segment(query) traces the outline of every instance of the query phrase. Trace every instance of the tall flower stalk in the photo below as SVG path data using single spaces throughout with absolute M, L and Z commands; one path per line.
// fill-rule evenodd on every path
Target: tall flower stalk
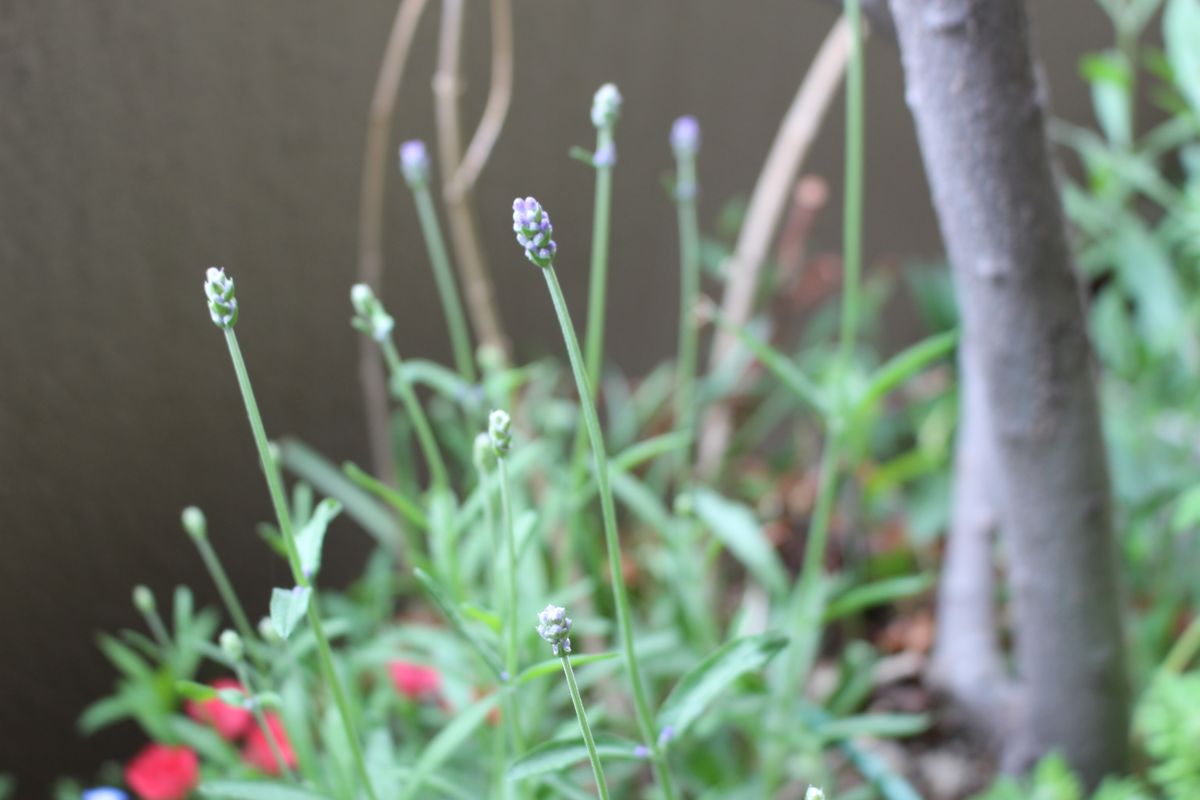
M 247 699 L 253 718 L 262 733 L 274 760 L 290 782 L 297 783 L 297 777 L 284 756 L 282 747 L 274 731 L 267 720 L 257 695 L 256 688 L 246 667 L 244 659 L 245 651 L 242 639 L 235 631 L 226 629 L 221 635 L 219 641 L 222 649 L 234 668 L 236 677 L 249 695 Z
M 596 172 L 587 317 L 586 321 L 585 350 L 586 371 L 593 391 L 598 387 L 603 360 L 611 207 L 612 175 L 616 160 L 614 133 L 621 109 L 622 98 L 616 86 L 610 83 L 602 86 L 594 95 L 591 118 L 597 132 L 596 147 L 592 161 Z
M 696 198 L 698 193 L 696 159 L 700 143 L 699 124 L 693 116 L 679 117 L 672 126 L 670 141 L 676 162 L 675 198 L 677 210 L 680 252 L 680 298 L 676 408 L 676 426 L 688 434 L 688 444 L 684 452 L 680 476 L 680 485 L 689 481 L 695 436 L 695 384 L 698 354 L 698 328 L 693 317 L 699 294 L 699 239 Z
M 277 462 L 273 457 L 234 328 L 239 312 L 234 282 L 222 269 L 210 268 L 206 273 L 205 291 L 212 321 L 223 330 L 268 489 L 293 579 L 298 587 L 311 589 L 311 580 L 302 568 L 296 540 Z M 369 800 L 377 800 L 351 713 L 347 697 L 333 664 L 332 651 L 320 618 L 316 593 L 312 593 L 306 611 L 308 623 L 314 637 L 322 678 L 337 707 L 358 777 Z
M 567 616 L 564 608 L 549 604 L 538 616 L 539 622 L 537 629 L 540 636 L 551 645 L 552 653 L 560 658 L 564 673 L 592 768 L 599 795 L 602 800 L 608 800 L 609 793 L 593 735 L 589 724 L 579 688 L 570 661 L 571 645 L 569 636 L 573 621 Z
M 453 273 L 444 237 L 438 220 L 429 185 L 430 160 L 424 143 L 418 140 L 402 143 L 400 150 L 400 165 L 401 171 L 413 195 L 449 333 L 456 367 L 461 376 L 470 383 L 476 383 L 478 376 L 473 357 L 469 330 Z
M 667 799 L 675 796 L 664 754 L 659 745 L 635 653 L 630 608 L 623 575 L 614 501 L 610 485 L 607 453 L 584 361 L 565 300 L 553 266 L 556 250 L 550 217 L 533 197 L 515 200 L 513 206 L 513 227 L 518 243 L 524 248 L 527 259 L 542 269 L 558 319 L 577 386 L 582 414 L 591 446 L 598 492 L 600 497 L 614 604 L 626 668 L 631 686 L 640 733 L 650 753 L 662 792 Z

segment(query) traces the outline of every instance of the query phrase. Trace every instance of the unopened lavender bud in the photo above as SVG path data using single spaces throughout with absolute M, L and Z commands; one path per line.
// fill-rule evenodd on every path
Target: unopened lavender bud
M 549 217 L 537 200 L 531 197 L 515 199 L 513 203 L 513 228 L 518 244 L 524 248 L 526 257 L 537 266 L 544 268 L 552 267 L 556 251 L 556 244 L 553 240 L 553 228 Z
M 700 128 L 695 116 L 682 116 L 674 121 L 670 135 L 670 144 L 676 156 L 694 156 L 700 150 Z
M 220 634 L 219 643 L 226 656 L 232 661 L 238 662 L 242 659 L 244 652 L 244 647 L 240 636 L 233 630 L 227 629 Z
M 156 602 L 152 591 L 144 585 L 138 585 L 133 589 L 132 596 L 133 604 L 138 611 L 144 614 L 149 614 L 154 612 L 156 607 Z
M 661 731 L 658 738 L 658 745 L 661 747 L 670 742 L 675 737 L 675 730 L 673 726 L 667 725 Z
M 207 528 L 205 516 L 201 510 L 194 506 L 189 506 L 182 511 L 181 516 L 182 525 L 186 532 L 193 540 L 198 541 L 202 540 L 206 538 Z
M 230 330 L 236 323 L 238 316 L 238 305 L 235 294 L 235 286 L 232 278 L 226 275 L 223 268 L 212 267 L 207 270 L 205 283 L 204 287 L 210 313 L 213 323 L 224 330 Z
M 399 156 L 401 171 L 410 188 L 416 189 L 425 185 L 428 181 L 430 166 L 430 161 L 425 144 L 420 140 L 405 141 L 400 147 Z
M 633 753 L 636 758 L 641 759 L 649 758 L 650 752 L 649 748 L 640 744 L 635 746 Z
M 389 337 L 394 327 L 394 320 L 385 310 L 371 288 L 366 284 L 360 283 L 354 285 L 351 290 L 351 301 L 356 314 L 352 321 L 353 327 L 377 341 L 383 341 Z
M 539 623 L 537 629 L 540 636 L 552 646 L 552 654 L 565 656 L 571 652 L 571 646 L 569 636 L 572 625 L 572 620 L 566 616 L 565 609 L 551 604 L 546 607 L 538 616 Z
M 512 437 L 511 430 L 511 419 L 508 413 L 499 409 L 492 411 L 489 417 L 489 426 L 488 433 L 494 454 L 498 458 L 505 458 L 511 450 Z
M 621 93 L 613 83 L 606 83 L 595 93 L 591 113 L 591 118 L 595 127 L 600 128 L 605 127 L 612 128 L 618 120 L 622 103 Z
M 259 635 L 263 641 L 272 644 L 282 641 L 275 630 L 275 628 L 269 617 L 264 617 L 260 619 L 257 627 Z
M 805 800 L 825 800 L 825 795 L 822 789 L 817 787 L 809 786 L 805 795 Z

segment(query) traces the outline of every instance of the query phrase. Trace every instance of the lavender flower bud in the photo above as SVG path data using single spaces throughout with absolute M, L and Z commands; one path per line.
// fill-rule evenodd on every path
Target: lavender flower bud
M 202 540 L 206 538 L 206 520 L 205 516 L 201 510 L 194 506 L 189 506 L 182 511 L 181 516 L 181 521 L 184 528 L 187 533 L 193 540 L 198 541 Z
M 416 189 L 425 185 L 429 177 L 430 162 L 427 150 L 423 140 L 411 140 L 405 142 L 400 146 L 399 155 L 401 171 L 411 189 Z
M 592 160 L 593 166 L 597 168 L 614 167 L 617 161 L 615 144 L 610 141 L 600 146 L 593 155 Z
M 825 800 L 825 795 L 822 789 L 810 785 L 807 790 L 805 796 L 805 800 Z
M 513 203 L 513 228 L 517 241 L 525 250 L 526 257 L 537 266 L 544 268 L 552 267 L 557 245 L 553 240 L 553 229 L 549 216 L 534 197 L 516 198 Z
M 566 616 L 565 609 L 550 604 L 538 616 L 539 622 L 537 629 L 540 636 L 552 645 L 552 652 L 555 656 L 568 654 L 572 651 L 569 636 L 572 625 L 572 620 Z
M 591 118 L 595 127 L 600 128 L 604 127 L 612 128 L 618 120 L 622 102 L 621 94 L 615 85 L 611 83 L 606 83 L 595 93 L 591 113 Z
M 675 120 L 672 126 L 670 137 L 671 146 L 677 157 L 694 156 L 700 149 L 700 128 L 695 116 L 682 116 Z
M 220 634 L 219 643 L 226 656 L 232 661 L 237 662 L 242 659 L 244 652 L 244 647 L 240 636 L 233 630 L 227 629 Z
M 473 451 L 473 460 L 477 470 L 481 475 L 489 473 L 495 467 L 495 453 L 489 433 L 481 432 L 475 437 Z
M 511 431 L 511 418 L 505 411 L 497 409 L 492 411 L 489 417 L 489 426 L 488 433 L 492 448 L 497 458 L 505 458 L 510 451 L 512 438 Z
M 138 585 L 133 589 L 132 596 L 133 604 L 138 611 L 144 614 L 149 614 L 154 612 L 156 607 L 156 602 L 152 591 L 144 585 Z
M 647 759 L 650 755 L 650 749 L 644 745 L 639 744 L 635 746 L 633 753 L 636 758 L 641 759 Z
M 236 323 L 238 316 L 238 306 L 235 294 L 235 286 L 233 280 L 225 274 L 224 269 L 214 267 L 208 269 L 204 286 L 213 323 L 224 330 L 230 330 Z
M 362 283 L 353 285 L 351 292 L 351 301 L 356 313 L 351 323 L 356 329 L 378 341 L 383 341 L 389 337 L 394 327 L 394 319 L 388 315 L 370 287 Z
M 673 726 L 668 725 L 663 728 L 660 733 L 658 739 L 658 745 L 661 747 L 670 742 L 675 737 L 675 730 Z

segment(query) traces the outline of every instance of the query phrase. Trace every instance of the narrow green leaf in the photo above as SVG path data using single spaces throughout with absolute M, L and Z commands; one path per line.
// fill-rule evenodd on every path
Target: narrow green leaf
M 788 582 L 786 571 L 773 546 L 766 537 L 758 520 L 749 508 L 726 498 L 711 489 L 698 487 L 692 493 L 696 515 L 705 522 L 714 535 L 774 597 L 786 595 Z
M 922 574 L 891 578 L 856 586 L 830 601 L 825 608 L 824 619 L 827 623 L 865 609 L 922 593 L 932 586 L 935 580 L 932 574 Z
M 571 767 L 589 759 L 588 750 L 582 738 L 566 738 L 542 743 L 512 764 L 507 771 L 507 780 L 516 781 Z M 598 733 L 594 738 L 598 755 L 603 759 L 621 759 L 638 760 L 637 743 L 620 737 Z
M 1167 56 L 1176 86 L 1186 99 L 1194 114 L 1200 115 L 1200 49 L 1195 44 L 1200 41 L 1200 2 L 1196 0 L 1168 0 L 1163 15 L 1163 39 Z
M 291 471 L 316 487 L 325 494 L 338 499 L 344 504 L 347 514 L 383 546 L 393 550 L 401 543 L 400 534 L 396 524 L 387 510 L 369 494 L 358 487 L 322 455 L 299 440 L 286 438 L 279 441 L 280 461 Z
M 660 730 L 671 728 L 677 736 L 687 729 L 719 695 L 743 675 L 762 669 L 787 644 L 787 638 L 776 633 L 767 633 L 739 638 L 724 645 L 712 653 L 682 677 L 665 700 L 658 714 L 658 725 Z
M 386 503 L 390 506 L 413 525 L 423 530 L 428 529 L 428 520 L 424 512 L 419 505 L 400 492 L 379 481 L 352 462 L 347 461 L 342 464 L 343 473 L 352 481 L 360 487 Z
M 462 746 L 500 700 L 501 693 L 495 692 L 484 697 L 462 710 L 428 743 L 412 768 L 412 772 L 401 796 L 402 800 L 417 797 L 427 778 Z
M 316 575 L 320 568 L 323 543 L 328 526 L 341 512 L 344 506 L 334 498 L 326 498 L 319 503 L 310 517 L 303 527 L 296 535 L 296 543 L 303 572 L 310 577 Z
M 297 586 L 290 590 L 279 588 L 273 589 L 270 605 L 270 617 L 273 628 L 280 637 L 286 640 L 294 630 L 307 611 L 311 595 L 311 588 Z
M 185 699 L 201 702 L 213 699 L 218 696 L 218 691 L 209 685 L 187 680 L 178 680 L 175 684 L 176 692 Z
M 412 385 L 425 385 L 432 389 L 457 405 L 472 410 L 479 407 L 482 399 L 476 392 L 474 387 L 455 372 L 435 362 L 422 359 L 405 359 L 400 372 L 404 381 Z
M 831 719 L 818 727 L 816 732 L 826 741 L 836 741 L 866 736 L 881 738 L 899 738 L 911 736 L 924 732 L 929 728 L 930 722 L 928 715 L 922 714 L 863 714 Z
M 82 735 L 89 736 L 106 727 L 131 716 L 132 712 L 128 699 L 123 695 L 115 695 L 98 700 L 87 707 L 80 716 L 77 723 L 78 729 Z
M 750 332 L 746 327 L 734 324 L 714 305 L 711 310 L 716 324 L 723 329 L 733 334 L 745 348 L 749 351 L 773 374 L 803 402 L 823 417 L 828 411 L 828 403 L 822 390 L 797 367 L 790 358 Z
M 272 781 L 254 781 L 218 780 L 205 782 L 199 787 L 200 796 L 214 800 L 328 800 L 327 796 L 310 790 Z
M 116 639 L 106 634 L 101 634 L 98 641 L 99 647 L 114 665 L 130 679 L 148 684 L 152 684 L 154 680 L 154 672 L 144 659 L 133 650 Z
M 959 340 L 959 331 L 953 330 L 929 337 L 907 348 L 896 354 L 875 371 L 861 395 L 855 408 L 855 414 L 862 413 L 911 377 L 954 350 Z
M 561 669 L 561 658 L 554 658 L 538 662 L 524 669 L 516 678 L 514 685 L 523 685 L 543 676 L 560 673 Z M 570 662 L 573 668 L 577 668 L 591 664 L 611 660 L 619 655 L 615 650 L 601 653 L 570 656 Z
M 470 630 L 465 619 L 457 606 L 434 577 L 420 568 L 415 568 L 413 572 L 417 580 L 459 636 L 472 650 L 476 652 L 498 678 L 502 680 L 504 670 L 498 655 L 480 641 L 480 636 Z

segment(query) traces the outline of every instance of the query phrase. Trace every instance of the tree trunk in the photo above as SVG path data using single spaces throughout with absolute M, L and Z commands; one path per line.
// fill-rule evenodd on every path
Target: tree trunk
M 1128 766 L 1128 700 L 1106 459 L 1082 306 L 1049 157 L 1041 99 L 1036 91 L 1025 5 L 1017 0 L 890 0 L 906 74 L 907 94 L 953 272 L 963 321 L 963 346 L 972 354 L 991 425 L 998 520 L 1007 537 L 1016 640 L 1016 663 L 1026 692 L 1015 747 L 1031 756 L 1058 748 L 1089 783 Z

